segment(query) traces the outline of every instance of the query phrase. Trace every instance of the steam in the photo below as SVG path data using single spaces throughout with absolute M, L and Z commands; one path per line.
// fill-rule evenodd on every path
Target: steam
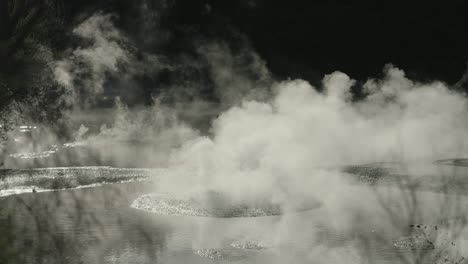
M 436 82 L 428 84 L 416 83 L 406 78 L 403 71 L 391 66 L 387 66 L 383 80 L 369 80 L 365 85 L 368 97 L 359 101 L 354 101 L 350 92 L 354 81 L 344 73 L 336 72 L 324 77 L 323 84 L 325 89 L 322 94 L 304 80 L 295 80 L 279 82 L 274 85 L 275 95 L 273 99 L 267 102 L 246 100 L 240 106 L 232 108 L 221 114 L 213 123 L 213 137 L 202 137 L 187 143 L 174 158 L 174 163 L 196 167 L 204 177 L 212 179 L 214 185 L 225 183 L 231 186 L 233 181 L 243 184 L 261 178 L 273 184 L 273 175 L 281 173 L 290 177 L 307 176 L 313 168 L 386 161 L 410 162 L 423 160 L 428 161 L 451 157 L 461 157 L 467 154 L 467 139 L 468 128 L 464 119 L 467 113 L 467 102 L 464 97 L 448 89 L 444 84 Z M 202 185 L 211 184 L 203 181 Z
M 201 53 L 206 60 L 209 68 L 210 75 L 213 80 L 216 92 L 218 96 L 225 105 L 230 106 L 237 104 L 245 99 L 266 99 L 269 95 L 269 88 L 272 82 L 272 77 L 263 60 L 254 52 L 250 46 L 246 43 L 236 52 L 232 50 L 224 43 L 211 43 L 199 47 L 198 52 Z
M 96 13 L 81 23 L 73 30 L 73 34 L 86 42 L 92 43 L 83 47 L 80 46 L 73 50 L 69 51 L 69 55 L 56 62 L 54 73 L 57 82 L 67 88 L 67 92 L 64 98 L 67 105 L 78 109 L 82 108 L 86 109 L 95 106 L 96 102 L 105 92 L 105 83 L 111 76 L 120 80 L 127 80 L 134 76 L 157 72 L 171 67 L 162 61 L 158 55 L 143 53 L 143 59 L 136 58 L 135 49 L 131 44 L 130 40 L 114 25 L 115 16 L 110 14 Z
M 67 103 L 71 105 L 78 103 L 71 101 L 81 96 L 87 104 L 97 95 L 102 94 L 104 90 L 103 86 L 106 79 L 106 74 L 115 74 L 119 73 L 118 64 L 128 62 L 129 58 L 127 52 L 121 47 L 121 43 L 126 40 L 118 30 L 113 25 L 111 15 L 95 14 L 86 20 L 73 30 L 73 33 L 92 42 L 91 48 L 83 48 L 80 47 L 75 50 L 66 58 L 57 62 L 55 70 L 55 76 L 58 82 L 68 88 L 69 95 Z
M 164 135 L 169 136 L 175 136 L 181 131 L 186 130 L 181 134 L 190 134 L 190 128 L 186 127 L 182 128 L 179 132 L 176 128 L 181 127 L 184 125 L 179 123 L 175 112 L 163 106 L 161 106 L 157 101 L 153 107 L 133 113 L 129 112 L 127 107 L 118 101 L 117 100 L 117 105 L 115 121 L 112 127 L 108 128 L 104 125 L 101 129 L 99 136 L 110 138 L 115 141 L 123 141 L 127 140 L 134 141 L 155 141 L 154 135 L 158 135 L 164 137 Z M 171 142 L 174 140 L 163 140 L 162 141 Z

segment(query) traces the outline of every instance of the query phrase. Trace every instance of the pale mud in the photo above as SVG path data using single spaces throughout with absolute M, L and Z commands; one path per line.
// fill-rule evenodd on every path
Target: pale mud
M 260 202 L 244 201 L 231 201 L 219 193 L 215 195 L 209 195 L 207 199 L 205 194 L 200 194 L 180 196 L 165 194 L 147 194 L 140 197 L 133 202 L 131 206 L 134 208 L 162 215 L 183 216 L 216 217 L 224 218 L 241 217 L 256 217 L 280 215 L 284 213 L 280 205 L 264 201 Z
M 254 250 L 264 250 L 272 247 L 272 245 L 270 245 L 262 241 L 261 241 L 254 239 L 242 239 L 244 240 L 233 241 L 230 245 L 231 247 L 239 249 Z

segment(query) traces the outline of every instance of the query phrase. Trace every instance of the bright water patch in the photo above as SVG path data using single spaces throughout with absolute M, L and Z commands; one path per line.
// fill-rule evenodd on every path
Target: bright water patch
M 16 187 L 8 189 L 2 190 L 0 190 L 0 197 L 6 196 L 15 195 L 23 193 L 29 193 L 33 191 L 31 190 L 35 190 L 36 192 L 40 192 L 53 191 L 50 189 L 43 189 L 36 186 L 16 186 Z
M 459 166 L 464 167 L 468 167 L 468 159 L 462 158 L 459 158 L 455 159 L 446 159 L 434 161 L 434 164 L 444 165 Z
M 451 193 L 465 193 L 468 188 L 468 159 L 449 159 L 430 162 L 400 163 L 394 162 L 382 162 L 342 167 L 341 171 L 349 175 L 351 180 L 358 184 L 372 185 L 377 186 L 395 186 L 404 189 L 409 189 L 417 187 L 420 192 L 422 190 L 436 192 L 445 192 L 449 189 Z
M 113 183 L 142 180 L 154 175 L 160 175 L 166 171 L 159 169 L 143 169 L 123 168 L 101 167 L 61 167 L 57 168 L 18 169 L 11 170 L 7 169 L 0 170 L 0 196 L 5 196 L 27 192 L 37 191 L 36 192 L 77 188 L 90 187 L 102 184 Z

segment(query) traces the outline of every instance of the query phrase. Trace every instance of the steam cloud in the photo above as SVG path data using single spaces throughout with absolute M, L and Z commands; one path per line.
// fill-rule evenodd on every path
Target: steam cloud
M 68 99 L 72 100 L 80 96 L 87 97 L 86 101 L 92 100 L 93 97 L 103 93 L 103 87 L 105 80 L 107 74 L 116 74 L 118 71 L 118 64 L 122 62 L 127 62 L 129 58 L 125 50 L 118 44 L 126 39 L 121 34 L 113 25 L 111 15 L 93 15 L 73 30 L 73 33 L 81 37 L 90 40 L 94 44 L 89 48 L 79 48 L 73 51 L 68 58 L 58 62 L 55 71 L 55 75 L 58 82 L 68 88 L 70 95 Z M 76 87 L 78 81 L 81 81 L 80 86 Z M 68 101 L 72 105 L 76 103 Z M 79 77 L 84 75 L 84 79 Z M 80 89 L 84 89 L 80 93 Z
M 235 178 L 239 182 L 252 181 L 254 175 L 262 174 L 267 178 L 280 171 L 287 175 L 306 175 L 312 167 L 345 165 L 384 161 L 394 161 L 403 162 L 427 160 L 431 161 L 449 157 L 461 157 L 466 155 L 466 137 L 468 130 L 464 117 L 467 113 L 467 102 L 464 97 L 450 90 L 444 84 L 439 82 L 427 84 L 415 83 L 405 77 L 403 71 L 391 66 L 386 66 L 384 80 L 370 80 L 364 85 L 368 95 L 364 100 L 354 101 L 349 90 L 354 83 L 345 73 L 335 72 L 324 77 L 323 82 L 325 89 L 322 94 L 304 80 L 295 80 L 279 82 L 274 85 L 276 94 L 271 101 L 244 101 L 240 106 L 234 107 L 221 114 L 213 123 L 213 137 L 202 137 L 187 143 L 175 159 L 178 163 L 192 165 L 202 170 L 205 177 L 212 177 L 221 182 L 230 182 L 229 178 Z
M 165 68 L 170 68 L 170 66 L 162 62 L 157 55 L 144 53 L 143 59 L 137 59 L 135 56 L 135 50 L 132 46 L 129 39 L 119 30 L 114 26 L 113 20 L 116 18 L 110 14 L 97 13 L 85 20 L 74 29 L 73 33 L 80 38 L 92 44 L 69 51 L 69 55 L 55 63 L 55 68 L 54 73 L 57 82 L 66 87 L 68 92 L 64 98 L 67 105 L 79 108 L 89 108 L 94 106 L 96 98 L 103 95 L 105 82 L 110 77 L 128 78 L 132 76 L 158 71 Z

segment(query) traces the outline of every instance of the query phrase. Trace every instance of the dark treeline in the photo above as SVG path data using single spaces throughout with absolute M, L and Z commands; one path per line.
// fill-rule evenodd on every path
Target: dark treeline
M 34 1 L 26 0 L 4 0 L 0 4 L 0 122 L 2 131 L 8 130 L 10 124 L 7 120 L 10 115 L 18 114 L 18 110 L 24 109 L 24 114 L 39 122 L 46 122 L 56 120 L 59 114 L 57 100 L 62 92 L 61 88 L 55 83 L 51 69 L 48 65 L 52 63 L 54 59 L 53 51 L 64 34 L 63 22 L 61 16 L 62 5 L 61 1 L 45 0 Z

